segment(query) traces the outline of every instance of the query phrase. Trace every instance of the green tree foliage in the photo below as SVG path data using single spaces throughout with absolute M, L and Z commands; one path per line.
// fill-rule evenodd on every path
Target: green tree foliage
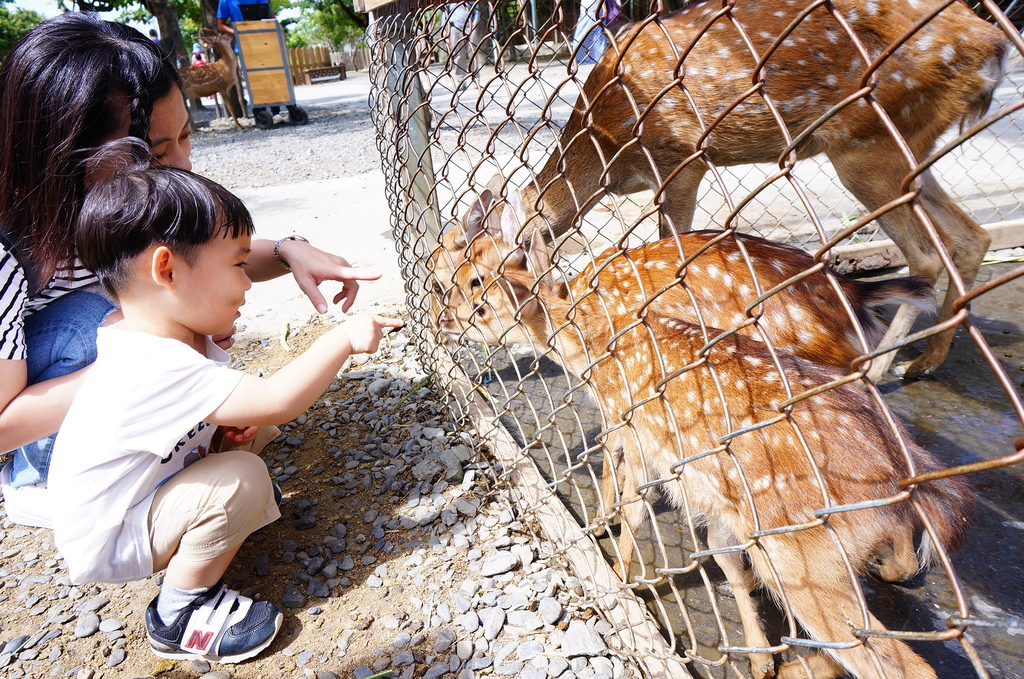
M 368 23 L 366 14 L 354 12 L 352 0 L 306 0 L 298 5 L 302 7 L 302 15 L 297 23 L 289 27 L 288 35 L 289 46 L 295 47 L 318 43 L 327 43 L 339 46 L 350 41 L 360 43 Z
M 4 58 L 13 45 L 24 35 L 34 27 L 46 19 L 37 12 L 16 7 L 9 7 L 6 0 L 0 0 L 0 59 Z

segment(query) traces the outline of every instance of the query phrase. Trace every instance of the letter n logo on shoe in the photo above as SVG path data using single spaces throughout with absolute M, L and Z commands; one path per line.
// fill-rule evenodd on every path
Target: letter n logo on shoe
M 194 630 L 184 646 L 186 648 L 205 652 L 214 635 L 214 632 L 201 632 L 197 630 Z

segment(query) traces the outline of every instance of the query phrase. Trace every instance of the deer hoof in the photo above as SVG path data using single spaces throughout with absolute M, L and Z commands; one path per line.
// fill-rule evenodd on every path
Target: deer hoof
M 938 366 L 932 364 L 928 361 L 922 361 L 920 358 L 908 363 L 903 363 L 895 366 L 890 370 L 894 375 L 903 379 L 917 379 L 931 375 Z
M 774 660 L 772 654 L 766 654 L 759 653 L 750 655 L 750 668 L 753 679 L 771 679 L 776 676 Z

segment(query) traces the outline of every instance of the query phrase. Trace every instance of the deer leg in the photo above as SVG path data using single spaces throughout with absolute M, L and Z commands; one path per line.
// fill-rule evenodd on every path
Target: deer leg
M 630 489 L 635 488 L 635 483 L 631 482 L 631 474 L 624 469 L 623 474 L 623 500 L 622 518 L 618 543 L 618 555 L 619 561 L 613 569 L 623 582 L 628 582 L 630 576 L 631 564 L 634 548 L 635 533 L 643 519 L 641 500 L 636 492 Z
M 903 178 L 909 171 L 906 161 L 890 140 L 879 140 L 871 146 L 858 148 L 829 149 L 827 153 L 842 183 L 869 211 L 874 211 L 901 196 L 900 188 Z M 930 284 L 934 285 L 942 268 L 941 259 L 916 216 L 908 206 L 902 205 L 891 210 L 879 218 L 880 225 L 901 251 L 907 262 L 911 274 L 921 276 Z M 902 304 L 879 346 L 886 346 L 899 341 L 908 334 L 918 314 L 917 309 Z M 876 381 L 886 373 L 895 355 L 894 351 L 873 359 L 867 375 Z M 935 198 L 938 203 L 951 205 L 951 201 L 932 180 L 932 191 L 937 191 Z M 929 177 L 923 175 L 927 189 Z M 944 197 L 948 203 L 941 203 Z
M 694 161 L 684 168 L 656 195 L 655 200 L 659 201 L 659 234 L 661 238 L 666 238 L 678 233 L 683 233 L 691 230 L 696 208 L 699 185 L 707 169 L 704 163 Z M 662 176 L 670 173 L 666 172 Z
M 827 651 L 829 659 L 819 654 L 783 665 L 777 676 L 787 679 L 807 677 L 803 662 L 812 667 L 814 679 L 822 679 L 848 674 L 861 679 L 937 679 L 934 670 L 902 641 L 881 637 L 858 638 L 851 631 L 856 628 L 886 629 L 872 614 L 864 621 L 859 595 L 849 578 L 844 561 L 831 540 L 820 529 L 761 539 L 762 550 L 749 551 L 755 570 L 766 584 L 772 588 L 812 639 L 840 643 L 861 642 L 852 648 Z M 774 571 L 768 567 L 769 559 Z
M 970 289 L 974 283 L 986 252 L 991 243 L 991 236 L 974 220 L 964 212 L 938 184 L 929 172 L 922 176 L 923 182 L 922 201 L 940 233 L 966 289 Z M 956 331 L 955 327 L 930 338 L 923 353 L 905 367 L 904 376 L 910 378 L 922 377 L 936 370 L 946 358 Z M 959 297 L 956 287 L 950 281 L 937 321 L 943 322 L 953 316 L 953 307 Z
M 745 646 L 756 647 L 766 647 L 770 645 L 763 631 L 756 605 L 751 595 L 757 584 L 752 571 L 745 566 L 742 554 L 738 552 L 727 552 L 714 555 L 714 559 L 724 573 L 733 593 L 736 602 L 744 632 Z M 717 521 L 712 521 L 708 527 L 708 545 L 711 550 L 720 549 L 736 544 L 736 539 L 732 532 Z M 751 673 L 754 679 L 766 679 L 775 675 L 773 654 L 769 653 L 753 653 L 749 656 Z

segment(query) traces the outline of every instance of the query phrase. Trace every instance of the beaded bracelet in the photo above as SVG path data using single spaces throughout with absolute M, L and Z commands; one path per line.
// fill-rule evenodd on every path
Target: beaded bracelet
M 294 241 L 309 242 L 304 237 L 296 235 L 290 235 L 277 240 L 272 251 L 275 259 L 280 266 L 286 270 L 291 271 L 291 268 L 287 262 L 280 256 L 279 249 L 282 243 L 289 240 Z

